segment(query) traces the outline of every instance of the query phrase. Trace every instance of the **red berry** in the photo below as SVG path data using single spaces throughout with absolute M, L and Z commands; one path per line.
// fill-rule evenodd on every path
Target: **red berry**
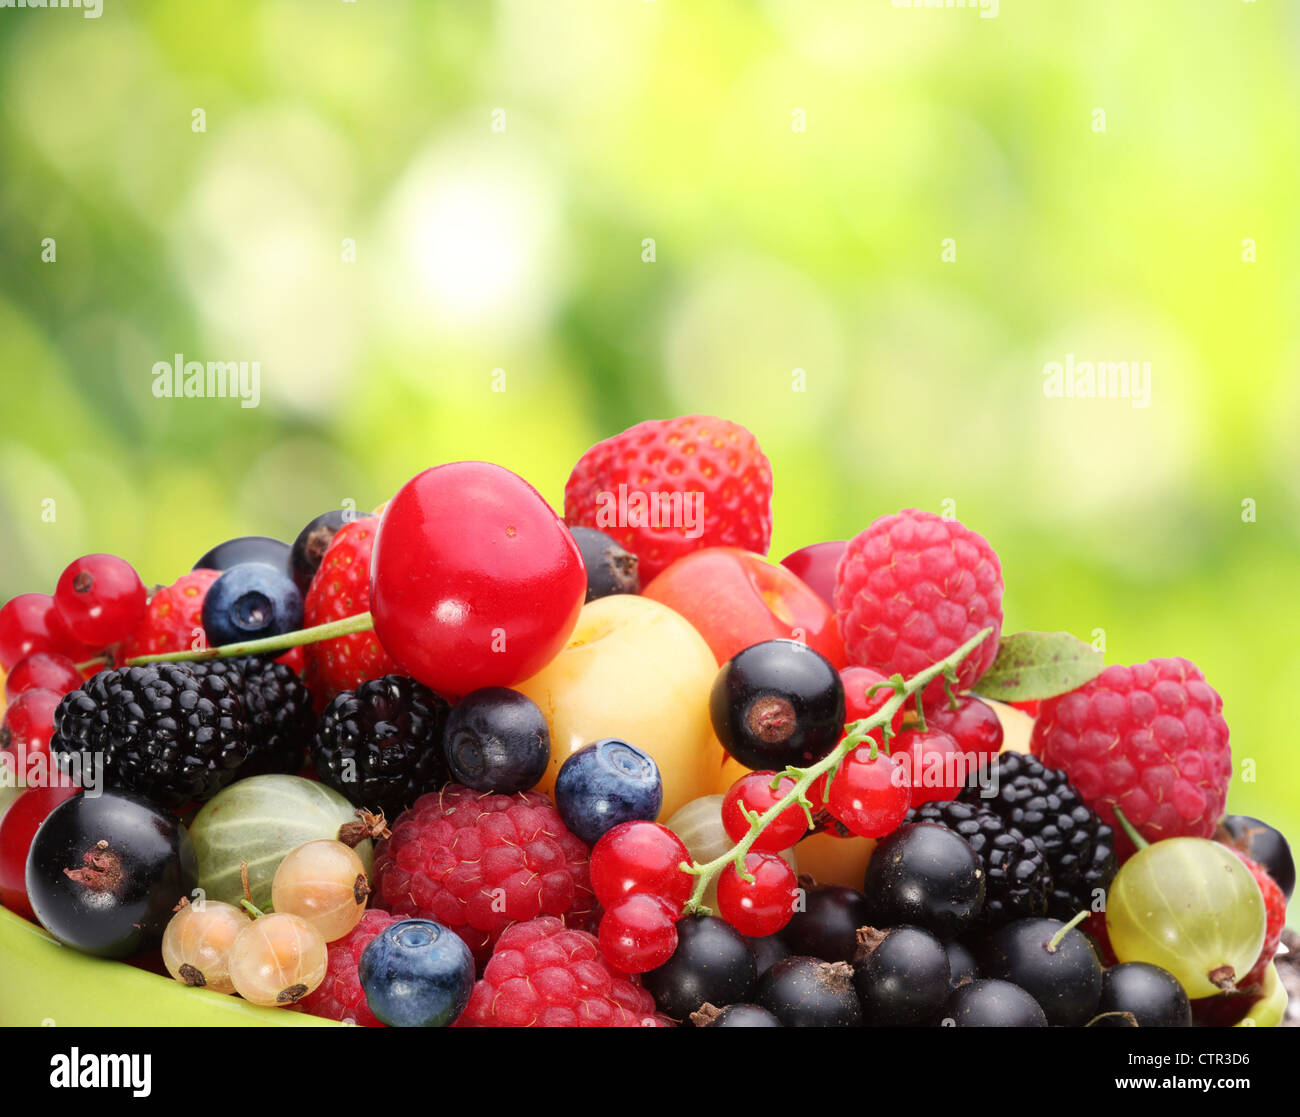
M 405 672 L 440 694 L 459 697 L 483 686 L 511 686 L 534 675 L 562 649 L 574 629 L 587 592 L 587 578 L 578 544 L 558 516 L 526 481 L 502 467 L 482 462 L 458 462 L 425 470 L 402 487 L 383 514 L 375 543 L 371 576 L 371 605 L 377 638 Z
M 791 571 L 833 608 L 833 598 L 838 564 L 847 545 L 846 541 L 829 541 L 808 546 L 791 553 L 781 560 L 781 564 Z
M 633 821 L 618 825 L 605 833 L 592 849 L 590 863 L 591 881 L 597 900 L 607 909 L 629 894 L 646 893 L 663 899 L 678 909 L 690 898 L 695 879 L 680 868 L 682 863 L 690 864 L 692 859 L 684 843 L 667 827 L 651 822 Z
M 776 853 L 750 851 L 745 858 L 746 871 L 754 880 L 746 881 L 739 876 L 734 865 L 727 866 L 719 876 L 717 888 L 719 915 L 747 937 L 763 937 L 780 931 L 791 919 L 797 902 L 798 886 L 794 871 L 787 862 Z
M 36 652 L 55 652 L 80 662 L 92 657 L 96 651 L 77 640 L 67 629 L 56 610 L 53 597 L 47 594 L 27 593 L 11 598 L 0 610 L 0 667 L 7 671 L 24 658 Z
M 62 695 L 79 688 L 84 680 L 82 673 L 71 659 L 64 655 L 52 652 L 35 652 L 18 662 L 5 678 L 5 699 L 11 702 L 24 692 L 38 688 L 51 690 Z
M 831 783 L 827 806 L 833 816 L 860 837 L 879 838 L 887 835 L 898 827 L 912 804 L 908 773 L 900 763 L 877 747 L 873 758 L 871 742 L 852 749 L 842 761 Z
M 870 668 L 859 666 L 848 666 L 839 671 L 845 694 L 845 725 L 870 717 L 879 711 L 897 693 L 882 674 Z M 903 702 L 890 720 L 890 727 L 894 737 L 901 731 L 907 710 L 907 703 Z M 870 735 L 883 744 L 883 735 L 877 730 Z
M 98 647 L 107 647 L 129 636 L 143 617 L 146 606 L 146 589 L 132 565 L 116 555 L 92 554 L 77 559 L 64 570 L 58 581 L 54 596 L 55 606 L 67 629 L 80 641 Z
M 1002 621 L 1003 585 L 999 560 L 985 539 L 956 521 L 913 509 L 882 517 L 849 542 L 839 566 L 834 602 L 849 661 L 893 675 L 911 676 L 946 656 L 987 626 L 994 630 L 957 668 L 959 690 L 969 689 L 991 665 L 997 650 Z M 927 687 L 926 696 L 935 701 L 944 693 L 941 677 Z
M 9 761 L 13 763 L 20 783 L 40 768 L 42 777 L 48 783 L 51 775 L 49 746 L 54 729 L 54 716 L 63 696 L 55 691 L 37 688 L 25 692 L 9 705 L 0 724 L 0 752 L 9 754 Z
M 27 856 L 36 830 L 54 808 L 80 791 L 78 787 L 32 787 L 22 792 L 0 819 L 0 905 L 34 922 L 35 918 L 27 898 L 25 876 Z
M 771 542 L 772 467 L 752 434 L 740 425 L 709 416 L 693 415 L 643 422 L 592 446 L 575 465 L 565 488 L 565 516 L 568 523 L 604 531 L 637 557 L 643 585 L 680 556 L 710 546 L 739 547 L 765 556 Z
M 1228 727 L 1222 715 L 1222 700 L 1195 665 L 1183 658 L 1166 658 L 1131 667 L 1112 666 L 1077 690 L 1042 702 L 1031 740 L 1031 749 L 1047 766 L 1063 770 L 1086 804 L 1116 830 L 1116 851 L 1122 860 L 1134 851 L 1131 843 L 1117 822 L 1113 808 L 1120 806 L 1130 823 L 1150 842 L 1177 836 L 1211 837 L 1223 813 L 1232 769 Z
M 360 614 L 370 609 L 370 579 L 372 550 L 378 525 L 378 518 L 366 516 L 344 525 L 333 537 L 324 554 L 304 600 L 304 627 L 312 627 Z M 384 649 L 374 631 L 365 631 L 303 646 L 304 680 L 311 691 L 319 712 L 338 693 L 355 690 L 365 682 L 399 672 L 397 665 Z
M 953 738 L 943 730 L 928 728 L 925 732 L 915 728 L 902 731 L 892 744 L 891 754 L 905 774 L 906 781 L 911 789 L 911 806 L 916 807 L 928 801 L 948 801 L 954 799 L 966 785 L 970 771 L 964 754 Z
M 365 912 L 355 927 L 345 936 L 328 944 L 326 975 L 318 988 L 299 1002 L 301 1010 L 318 1017 L 340 1021 L 349 1020 L 362 1027 L 385 1027 L 371 1012 L 358 973 L 361 954 L 372 939 L 402 918 L 385 912 L 372 909 Z
M 639 892 L 626 897 L 608 909 L 600 920 L 598 939 L 602 954 L 615 969 L 628 973 L 639 974 L 657 968 L 667 962 L 677 947 L 676 917 L 681 912 L 657 897 Z
M 972 770 L 982 764 L 991 762 L 1002 748 L 1004 734 L 1002 724 L 993 708 L 973 695 L 966 695 L 957 699 L 957 710 L 950 709 L 946 698 L 925 709 L 925 718 L 928 726 L 947 732 L 966 755 Z
M 221 576 L 219 571 L 199 569 L 183 576 L 170 586 L 157 590 L 149 600 L 143 617 L 123 644 L 120 652 L 123 659 L 134 657 L 200 649 L 207 644 L 202 622 L 202 605 L 208 589 Z
M 1238 989 L 1246 990 L 1262 984 L 1266 969 L 1277 953 L 1285 924 L 1287 904 L 1286 897 L 1282 889 L 1263 866 L 1255 862 L 1238 850 L 1233 850 L 1250 870 L 1264 897 L 1266 912 L 1266 936 L 1259 958 L 1248 974 L 1236 982 Z
M 747 774 L 736 781 L 725 794 L 721 809 L 722 822 L 729 837 L 733 842 L 741 841 L 750 830 L 750 823 L 741 812 L 742 805 L 750 811 L 762 815 L 794 789 L 795 781 L 787 776 L 780 777 L 777 789 L 773 792 L 772 785 L 777 773 L 769 771 L 759 771 Z M 807 833 L 807 824 L 803 809 L 796 803 L 788 807 L 769 823 L 755 840 L 751 848 L 776 852 L 790 848 Z

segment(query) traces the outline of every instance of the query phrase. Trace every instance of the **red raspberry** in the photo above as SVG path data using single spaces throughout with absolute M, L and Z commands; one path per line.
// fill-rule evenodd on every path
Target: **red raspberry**
M 1030 748 L 1047 766 L 1063 769 L 1086 803 L 1115 829 L 1116 851 L 1122 860 L 1133 853 L 1133 846 L 1116 820 L 1114 809 L 1117 804 L 1134 827 L 1150 842 L 1177 836 L 1210 837 L 1223 813 L 1232 770 L 1228 727 L 1222 715 L 1222 700 L 1198 669 L 1185 658 L 1165 658 L 1130 667 L 1111 666 L 1081 688 L 1042 702 L 1033 730 Z
M 357 615 L 370 609 L 370 563 L 378 518 L 366 516 L 343 526 L 334 536 L 324 555 L 304 600 L 304 627 L 311 627 Z M 305 665 L 304 679 L 312 693 L 319 711 L 339 692 L 355 689 L 363 683 L 389 674 L 400 673 L 400 669 L 384 649 L 373 631 L 365 631 L 304 646 Z
M 361 954 L 372 939 L 393 924 L 400 921 L 400 917 L 378 910 L 372 909 L 365 912 L 360 921 L 346 936 L 328 944 L 328 958 L 326 975 L 320 986 L 300 1002 L 302 1010 L 319 1017 L 341 1021 L 350 1020 L 363 1027 L 381 1027 L 385 1026 L 371 1012 L 361 986 L 358 971 Z
M 985 672 L 995 659 L 1002 622 L 1003 584 L 999 559 L 985 539 L 955 520 L 912 509 L 881 517 L 849 542 L 838 566 L 834 605 L 849 661 L 891 676 L 898 672 L 908 678 L 944 657 L 989 625 L 995 630 L 957 669 L 959 691 L 969 689 Z M 943 694 L 942 678 L 933 681 L 924 694 L 933 703 Z
M 192 650 L 204 646 L 205 638 L 202 622 L 202 605 L 208 589 L 221 576 L 219 571 L 200 569 L 185 575 L 170 586 L 157 590 L 150 599 L 143 619 L 123 643 L 121 650 L 121 659 L 140 656 Z
M 544 916 L 510 926 L 500 937 L 459 1025 L 485 1027 L 586 1027 L 671 1026 L 670 1022 L 656 1014 L 653 996 L 634 981 L 614 970 L 601 954 L 595 936 L 566 926 L 562 919 Z
M 771 542 L 772 468 L 753 435 L 742 426 L 710 416 L 692 415 L 672 419 L 645 421 L 591 447 L 574 467 L 565 488 L 565 518 L 570 526 L 588 526 L 604 532 L 638 557 L 642 585 L 680 556 L 708 546 L 736 546 L 765 555 Z
M 1238 989 L 1246 990 L 1262 984 L 1266 968 L 1277 953 L 1285 924 L 1287 903 L 1283 890 L 1262 866 L 1235 849 L 1235 853 L 1250 870 L 1261 890 L 1265 901 L 1267 920 L 1265 940 L 1259 958 L 1248 974 L 1236 982 Z
M 396 916 L 429 918 L 455 930 L 470 947 L 481 967 L 504 930 L 512 924 L 542 915 L 563 916 L 570 925 L 584 925 L 593 918 L 595 903 L 589 879 L 587 846 L 566 828 L 552 802 L 542 794 L 527 791 L 514 795 L 484 794 L 456 784 L 448 784 L 439 792 L 424 795 L 392 825 L 392 837 L 381 845 L 376 857 L 374 874 L 381 904 Z

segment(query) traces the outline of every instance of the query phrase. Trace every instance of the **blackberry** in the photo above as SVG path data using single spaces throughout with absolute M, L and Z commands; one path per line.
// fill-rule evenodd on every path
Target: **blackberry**
M 1032 839 L 1046 857 L 1052 880 L 1047 915 L 1067 921 L 1081 910 L 1094 910 L 1097 889 L 1104 893 L 1118 871 L 1113 830 L 1088 808 L 1063 771 L 1046 767 L 1038 758 L 1022 752 L 1001 752 L 989 777 L 996 778 L 997 796 L 982 799 L 979 786 L 970 786 L 959 795 L 960 800 L 990 809 L 1026 837 Z
M 241 657 L 215 660 L 193 665 L 198 669 L 227 677 L 241 694 L 250 736 L 250 755 L 238 772 L 238 778 L 266 774 L 296 774 L 303 768 L 316 726 L 316 720 L 311 693 L 291 667 L 264 657 Z
M 392 818 L 426 792 L 438 789 L 449 777 L 441 743 L 450 706 L 444 699 L 420 683 L 402 675 L 390 674 L 364 683 L 355 690 L 336 694 L 321 716 L 310 752 L 321 780 L 362 808 L 382 810 Z
M 979 857 L 986 871 L 986 897 L 981 922 L 987 925 L 999 925 L 1028 916 L 1042 916 L 1046 913 L 1052 880 L 1046 857 L 1034 842 L 991 810 L 982 806 L 957 800 L 927 802 L 909 812 L 904 822 L 929 821 L 948 827 L 963 837 Z
M 253 748 L 239 688 L 231 677 L 187 663 L 160 663 L 100 672 L 63 698 L 56 712 L 51 751 L 61 766 L 86 786 L 101 778 L 105 786 L 129 790 L 165 808 L 208 799 L 231 782 Z

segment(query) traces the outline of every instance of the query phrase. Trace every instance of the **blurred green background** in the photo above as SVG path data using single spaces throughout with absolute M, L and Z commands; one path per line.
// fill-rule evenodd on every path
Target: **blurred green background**
M 1299 224 L 1300 9 L 1277 2 L 1032 4 L 1005 0 L 991 19 L 976 10 L 895 7 L 889 0 L 575 0 L 427 3 L 411 0 L 105 3 L 99 20 L 73 10 L 0 10 L 0 508 L 0 596 L 50 588 L 65 563 L 88 550 L 121 552 L 151 581 L 171 581 L 217 540 L 251 532 L 291 538 L 310 516 L 350 499 L 369 509 L 422 467 L 463 456 L 495 460 L 522 473 L 559 507 L 568 470 L 587 445 L 643 418 L 704 410 L 751 426 L 772 459 L 776 481 L 774 558 L 812 541 L 848 536 L 903 505 L 951 512 L 989 537 L 1005 564 L 1007 627 L 1103 631 L 1111 663 L 1179 653 L 1194 660 L 1224 697 L 1236 758 L 1255 761 L 1257 782 L 1235 780 L 1229 804 L 1300 833 L 1295 727 L 1300 519 Z M 152 367 L 179 354 L 189 361 L 259 361 L 261 404 L 155 398 Z M 1044 365 L 1074 360 L 1151 362 L 1150 400 L 1048 397 Z

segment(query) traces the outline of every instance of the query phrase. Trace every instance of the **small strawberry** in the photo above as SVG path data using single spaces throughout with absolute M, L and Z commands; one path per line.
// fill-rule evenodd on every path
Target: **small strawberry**
M 646 421 L 589 448 L 574 468 L 565 487 L 565 517 L 569 525 L 600 529 L 638 557 L 643 585 L 680 556 L 708 546 L 736 546 L 765 555 L 770 545 L 772 481 L 771 465 L 752 434 L 740 425 L 708 416 L 694 415 L 671 419 Z
M 370 561 L 378 519 L 372 516 L 364 516 L 342 527 L 334 536 L 322 559 L 304 601 L 304 627 L 311 627 L 357 615 L 370 609 Z M 318 712 L 339 692 L 355 689 L 364 682 L 399 672 L 399 668 L 384 649 L 373 631 L 364 631 L 304 646 L 304 678 L 316 701 Z
M 1252 860 L 1239 851 L 1233 850 L 1251 872 L 1264 897 L 1267 921 L 1265 939 L 1259 958 L 1248 974 L 1236 983 L 1239 989 L 1247 990 L 1262 984 L 1266 968 L 1277 953 L 1286 919 L 1286 898 L 1281 888 L 1262 866 Z
M 144 618 L 122 645 L 119 659 L 192 650 L 204 647 L 206 642 L 202 621 L 202 607 L 208 589 L 221 576 L 218 570 L 199 569 L 183 576 L 170 586 L 159 589 L 150 598 Z

